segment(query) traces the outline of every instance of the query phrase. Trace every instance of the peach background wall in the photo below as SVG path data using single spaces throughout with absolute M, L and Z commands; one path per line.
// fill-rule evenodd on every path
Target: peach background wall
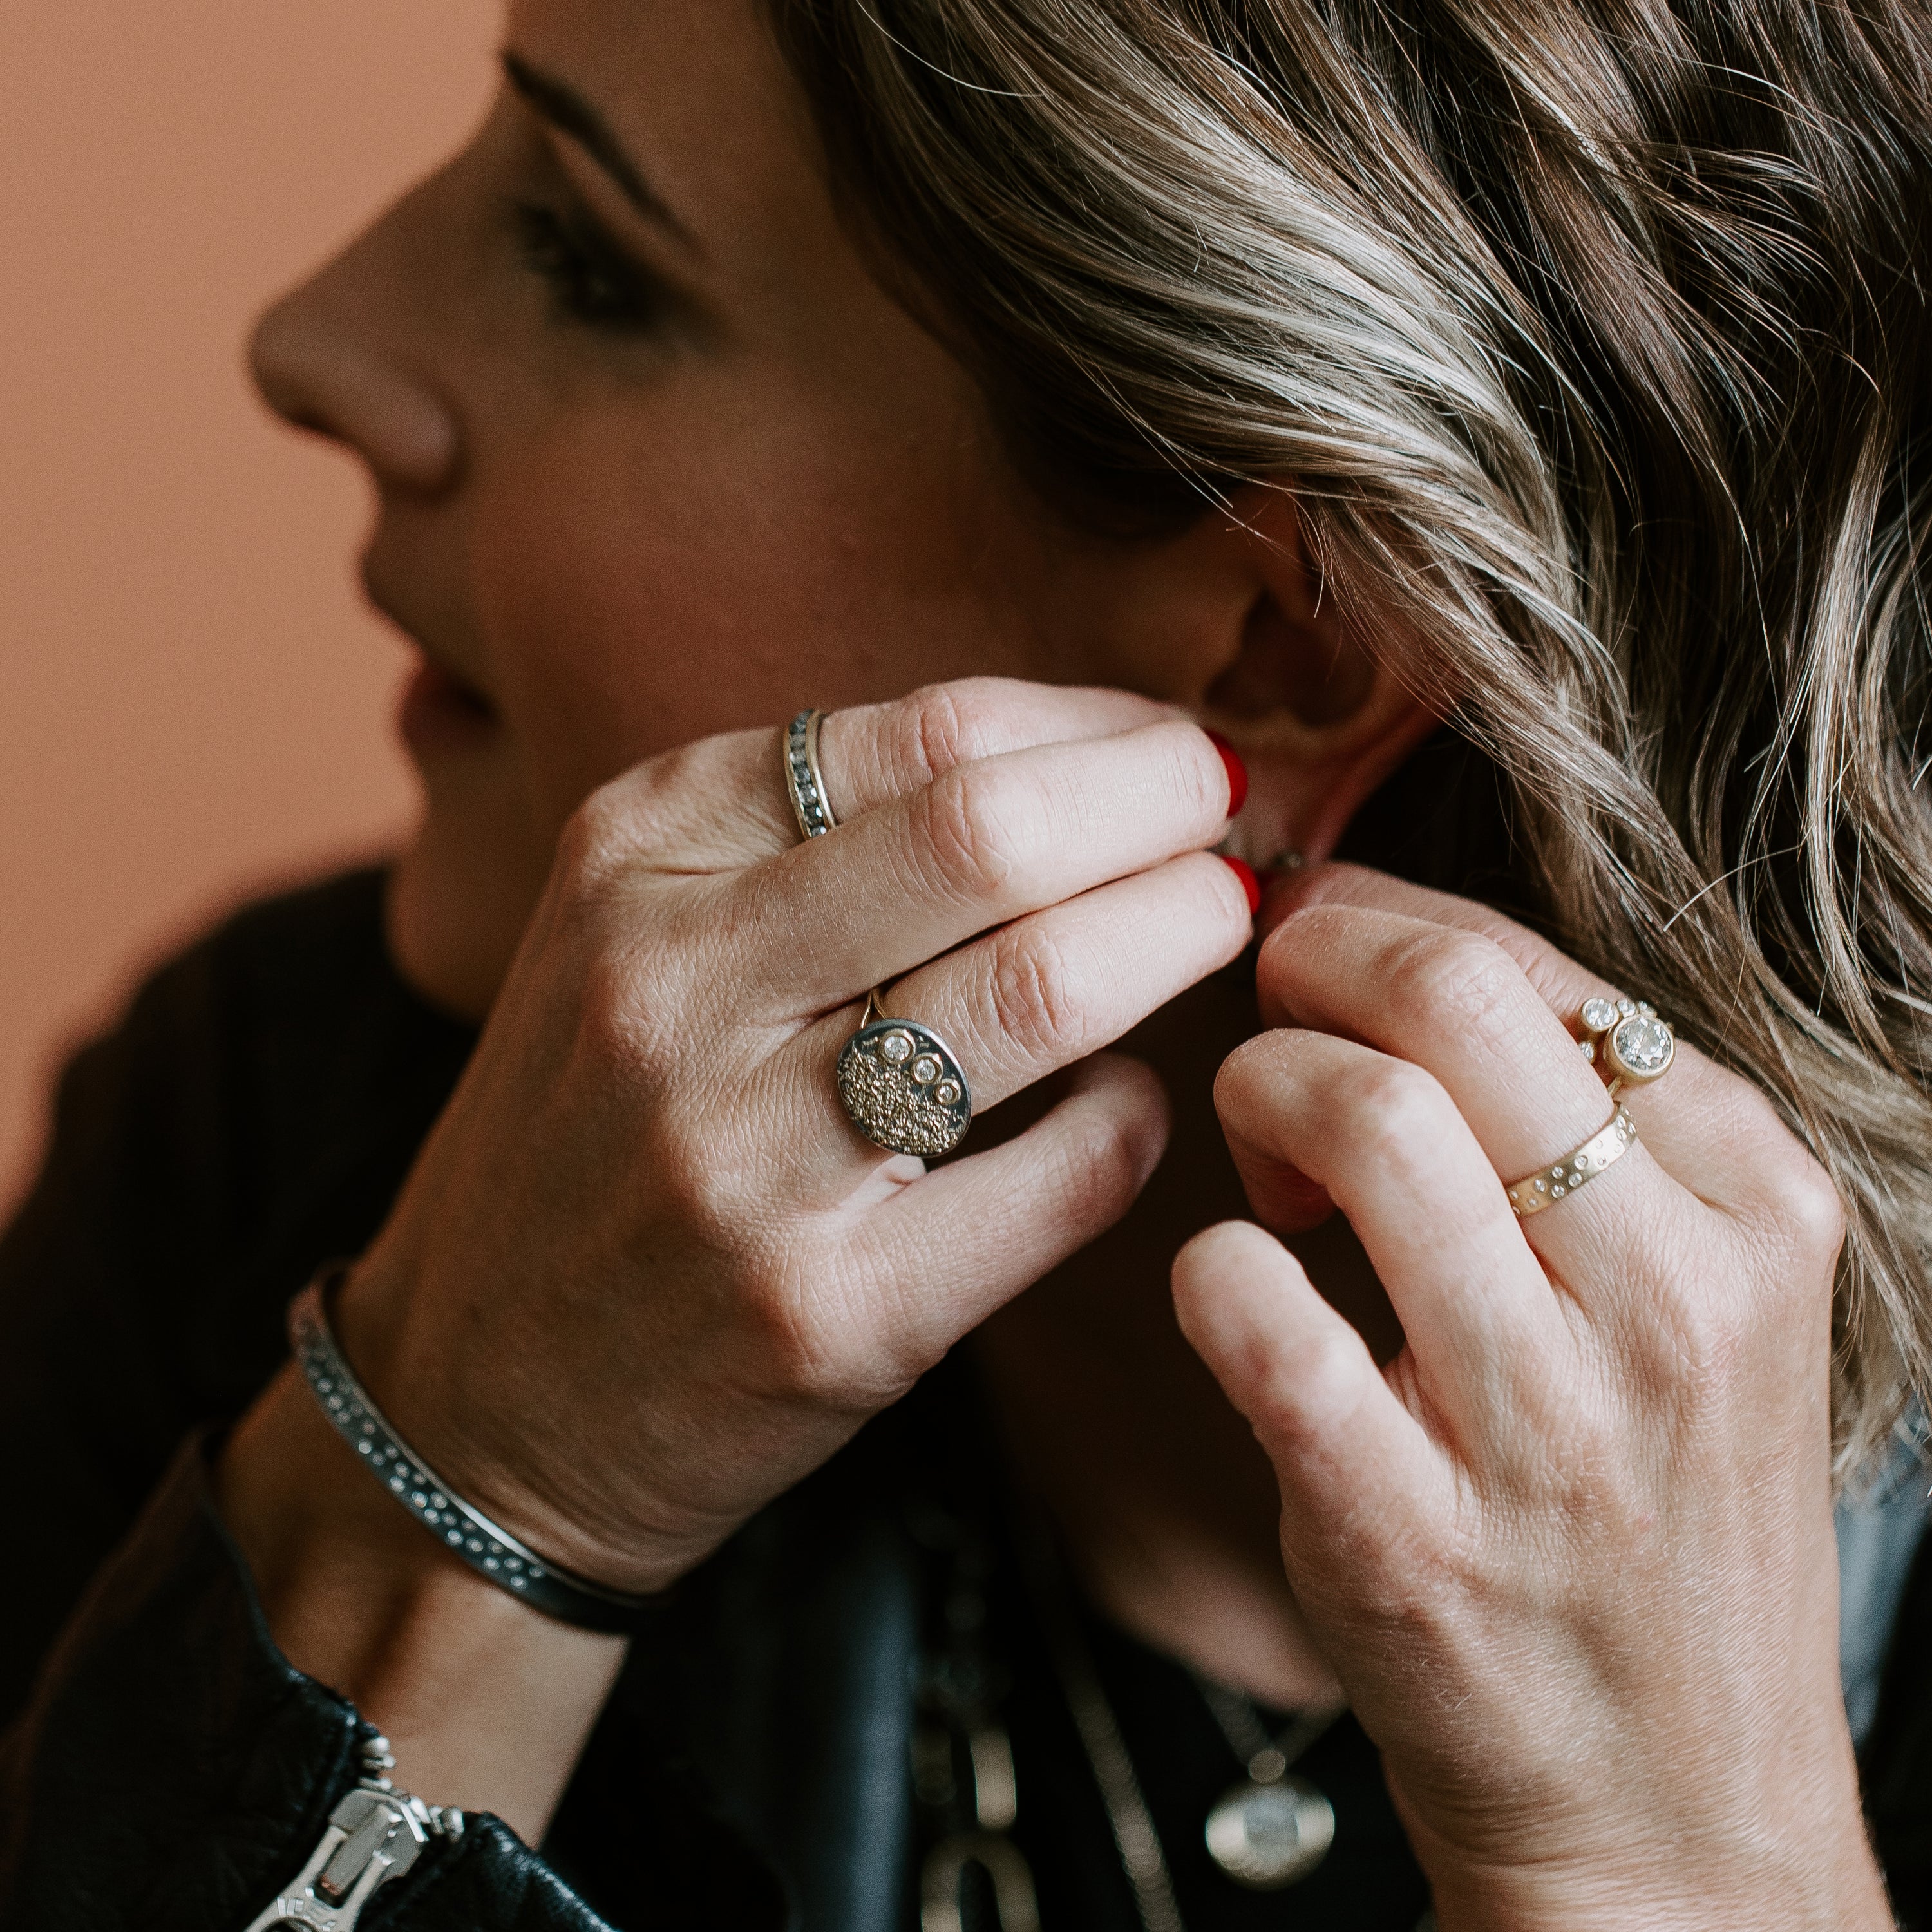
M 62 0 L 12 10 L 0 75 L 0 1212 L 16 1191 L 40 1138 L 47 1078 L 62 1048 L 112 1012 L 142 964 L 246 892 L 379 846 L 408 821 L 412 788 L 388 730 L 400 651 L 358 603 L 350 566 L 366 509 L 363 484 L 344 459 L 274 428 L 246 388 L 240 349 L 254 311 L 462 135 L 485 100 L 499 19 L 492 0 Z

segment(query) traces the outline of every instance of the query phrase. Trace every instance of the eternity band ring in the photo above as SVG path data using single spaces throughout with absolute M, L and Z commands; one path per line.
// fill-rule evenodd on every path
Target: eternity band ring
M 819 761 L 819 733 L 824 712 L 810 708 L 799 712 L 786 729 L 782 740 L 784 772 L 788 794 L 801 836 L 807 840 L 826 835 L 838 824 L 828 800 Z
M 838 1056 L 836 1077 L 840 1100 L 855 1127 L 874 1144 L 892 1153 L 931 1158 L 950 1152 L 964 1138 L 973 1111 L 969 1084 L 956 1054 L 934 1030 L 918 1022 L 885 1015 L 876 990 L 868 995 L 860 1024 Z
M 1507 1186 L 1507 1196 L 1516 1218 L 1523 1219 L 1557 1204 L 1586 1185 L 1621 1157 L 1638 1138 L 1636 1126 L 1627 1108 L 1619 1105 L 1610 1123 L 1558 1162 Z

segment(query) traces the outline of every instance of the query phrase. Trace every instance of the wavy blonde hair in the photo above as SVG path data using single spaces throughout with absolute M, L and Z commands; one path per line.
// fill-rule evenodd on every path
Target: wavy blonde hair
M 1507 775 L 1522 888 L 1552 935 L 1615 982 L 1648 990 L 1693 1038 L 1768 1091 L 1835 1179 L 1850 1218 L 1835 1312 L 1834 1423 L 1841 1474 L 1870 1458 L 1932 1364 L 1932 818 L 1921 787 L 1928 678 L 1932 16 L 1894 0 L 768 0 L 779 40 L 812 102 L 838 192 L 890 278 L 973 365 L 1015 450 L 1067 501 L 1130 518 L 1176 518 L 1244 481 L 1292 487 L 1333 590 L 1403 637 L 1400 668 Z

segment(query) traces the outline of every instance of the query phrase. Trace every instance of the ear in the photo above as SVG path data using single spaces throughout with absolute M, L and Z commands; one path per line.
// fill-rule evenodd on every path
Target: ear
M 1360 805 L 1439 720 L 1390 670 L 1388 655 L 1368 649 L 1359 608 L 1348 609 L 1311 565 L 1304 523 L 1289 488 L 1249 484 L 1146 562 L 1161 584 L 1144 584 L 1144 614 L 1164 613 L 1167 674 L 1160 694 L 1180 701 L 1233 745 L 1248 769 L 1250 790 L 1225 848 L 1265 870 L 1290 854 L 1312 863 L 1328 856 Z M 1174 641 L 1185 640 L 1177 665 Z

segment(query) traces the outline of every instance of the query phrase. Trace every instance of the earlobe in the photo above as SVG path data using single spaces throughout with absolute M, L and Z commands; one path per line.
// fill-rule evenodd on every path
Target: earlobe
M 1289 850 L 1312 862 L 1328 856 L 1360 804 L 1438 722 L 1429 708 L 1405 686 L 1384 654 L 1370 650 L 1361 633 L 1361 614 L 1346 607 L 1311 564 L 1300 513 L 1288 490 L 1250 486 L 1230 505 L 1228 536 L 1248 554 L 1250 590 L 1222 659 L 1196 700 L 1201 722 L 1228 737 L 1246 764 L 1252 782 L 1248 802 L 1232 828 L 1228 847 L 1263 868 Z

